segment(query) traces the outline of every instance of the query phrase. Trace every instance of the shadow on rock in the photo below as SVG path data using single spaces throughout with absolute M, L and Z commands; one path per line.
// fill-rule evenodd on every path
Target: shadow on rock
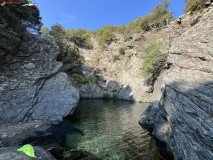
M 201 76 L 193 81 L 186 82 L 181 82 L 177 81 L 170 83 L 171 79 L 166 79 L 165 84 L 161 91 L 160 95 L 154 92 L 154 96 L 158 96 L 159 101 L 154 101 L 142 115 L 140 122 L 143 128 L 150 130 L 155 137 L 160 140 L 166 143 L 167 150 L 173 153 L 175 159 L 213 159 L 213 150 L 212 152 L 213 145 L 212 141 L 213 129 L 212 125 L 213 121 L 213 108 L 212 110 L 213 102 L 213 80 L 212 82 L 210 74 L 207 76 Z

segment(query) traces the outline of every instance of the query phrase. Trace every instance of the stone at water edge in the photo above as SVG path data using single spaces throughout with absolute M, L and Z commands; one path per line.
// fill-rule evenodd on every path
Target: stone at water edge
M 34 160 L 38 158 L 38 159 L 47 160 L 56 160 L 49 152 L 42 148 L 37 146 L 35 146 L 34 148 L 33 146 L 35 153 L 35 155 L 37 158 L 30 157 L 24 153 L 22 152 L 18 152 L 17 149 L 21 148 L 19 147 L 8 147 L 0 148 L 0 160 Z

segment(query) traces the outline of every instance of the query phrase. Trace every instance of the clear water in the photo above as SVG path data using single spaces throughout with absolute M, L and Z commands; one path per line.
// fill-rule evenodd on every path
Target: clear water
M 49 149 L 60 146 L 69 150 L 81 150 L 86 151 L 90 153 L 103 160 L 154 160 L 167 159 L 160 154 L 156 145 L 156 140 L 150 136 L 148 132 L 142 129 L 138 122 L 140 118 L 141 113 L 147 108 L 148 104 L 146 103 L 136 103 L 125 101 L 117 101 L 109 100 L 111 101 L 99 100 L 81 100 L 78 105 L 72 117 L 70 117 L 64 121 L 61 125 L 52 129 L 52 135 L 48 137 L 37 139 L 30 143 L 38 144 L 43 147 Z

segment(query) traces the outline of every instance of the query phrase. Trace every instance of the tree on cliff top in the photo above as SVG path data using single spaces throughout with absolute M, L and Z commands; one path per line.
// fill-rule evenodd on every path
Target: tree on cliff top
M 49 34 L 49 30 L 46 26 L 42 26 L 40 30 L 42 35 L 45 37 L 47 37 Z
M 76 30 L 74 30 L 76 29 L 66 30 L 66 39 L 69 41 L 74 42 L 77 46 L 81 47 L 92 48 L 91 35 L 92 37 L 93 32 L 85 29 L 80 28 Z
M 187 4 L 184 10 L 186 12 L 192 11 L 203 10 L 205 7 L 205 3 L 209 0 L 185 0 L 186 4 Z
M 141 21 L 141 23 L 140 24 L 143 30 L 148 31 L 152 28 L 158 28 L 163 26 L 166 25 L 167 21 L 171 21 L 173 18 L 172 14 L 174 13 L 172 12 L 167 10 L 170 3 L 169 0 L 164 0 L 164 2 L 162 2 L 156 5 L 154 9 L 153 8 L 152 13 L 145 15 L 143 18 L 137 19 Z
M 15 53 L 17 52 L 20 45 L 21 40 L 24 35 L 24 33 L 27 28 L 31 28 L 35 30 L 35 31 L 39 31 L 42 24 L 41 22 L 41 18 L 37 7 L 24 7 L 20 5 L 3 5 L 5 6 L 1 6 L 0 13 L 0 49 L 1 53 L 2 51 L 6 53 Z M 21 3 L 28 3 L 28 1 L 26 0 L 22 0 Z M 12 0 L 10 1 L 12 2 L 16 2 L 18 1 Z M 4 0 L 0 0 L 1 4 Z
M 52 26 L 50 31 L 49 34 L 54 38 L 56 42 L 59 46 L 60 47 L 64 46 L 66 45 L 65 38 L 65 31 L 64 26 L 60 25 L 61 24 L 57 24 Z

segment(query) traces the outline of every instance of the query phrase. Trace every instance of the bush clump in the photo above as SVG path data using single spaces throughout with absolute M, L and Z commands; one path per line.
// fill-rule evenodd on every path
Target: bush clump
M 70 30 L 66 30 L 66 37 L 68 41 L 74 42 L 77 46 L 81 47 L 85 47 L 90 49 L 94 46 L 92 46 L 91 37 L 93 32 L 91 31 L 89 31 L 84 29 L 80 29 L 74 30 L 76 29 L 72 29 Z
M 117 96 L 114 92 L 112 96 L 113 99 L 117 99 Z
M 79 50 L 77 48 L 69 46 L 68 48 L 67 46 L 67 51 L 66 51 L 68 56 L 70 57 L 72 63 L 81 65 L 83 60 L 84 60 L 84 57 L 80 55 Z
M 83 84 L 84 82 L 84 84 L 89 83 L 95 83 L 95 81 L 94 77 L 88 77 L 84 78 Z
M 123 47 L 119 47 L 118 50 L 118 52 L 122 55 L 126 54 L 125 53 L 125 49 Z
M 49 36 L 49 30 L 46 26 L 42 26 L 40 30 L 41 36 L 44 38 L 48 38 Z
M 69 73 L 71 74 L 76 73 L 81 73 L 81 69 L 80 69 L 84 60 L 84 57 L 80 55 L 78 48 L 71 46 L 66 46 L 66 47 L 65 51 L 62 51 L 66 53 L 65 54 L 69 59 L 69 61 L 66 61 L 65 64 L 67 63 L 71 64 L 70 65 Z M 63 53 L 60 54 L 63 55 Z
M 170 3 L 168 0 L 164 0 L 164 2 L 162 3 L 157 4 L 153 10 L 152 9 L 152 13 L 146 15 L 142 18 L 138 17 L 140 18 L 138 20 L 143 30 L 148 31 L 153 28 L 159 28 L 166 25 L 168 20 L 168 22 L 171 21 L 173 19 L 172 12 L 167 10 L 168 7 Z
M 118 59 L 119 61 L 119 55 L 113 54 L 112 55 L 112 59 L 113 63 L 117 61 Z
M 163 26 L 164 26 L 173 19 L 172 12 L 167 10 L 170 3 L 169 0 L 164 0 L 164 1 L 156 5 L 154 9 L 153 8 L 152 13 L 150 13 L 144 16 L 145 17 L 139 16 L 137 20 L 135 20 L 131 21 L 128 25 L 121 25 L 117 27 L 117 31 L 122 34 L 123 34 L 125 38 L 124 39 L 125 42 L 131 39 L 131 35 L 135 33 L 139 33 L 143 35 L 144 31 L 148 31 L 153 28 L 159 28 Z
M 84 77 L 78 74 L 72 74 L 72 78 L 80 84 L 82 85 L 83 84 L 90 83 L 94 83 L 94 78 L 92 77 L 88 77 L 84 78 Z
M 124 42 L 130 41 L 132 38 L 132 36 L 130 35 L 125 35 L 124 38 Z
M 168 11 L 167 9 L 170 3 L 169 0 L 164 0 L 164 1 L 158 4 L 152 11 L 152 13 L 148 14 L 143 17 L 141 16 L 136 20 L 131 21 L 128 25 L 124 25 L 114 26 L 112 25 L 104 26 L 92 33 L 97 37 L 99 45 L 102 50 L 104 50 L 105 47 L 111 43 L 116 36 L 115 32 L 116 33 L 122 34 L 124 36 L 124 40 L 125 42 L 131 40 L 132 38 L 132 34 L 137 33 L 141 34 L 141 35 L 145 32 L 143 31 L 148 31 L 153 28 L 159 28 L 165 25 L 173 19 L 172 12 Z
M 118 33 L 122 34 L 123 36 L 124 34 L 124 42 L 126 42 L 132 39 L 132 34 L 137 33 L 143 34 L 144 32 L 144 31 L 141 26 L 140 23 L 140 19 L 142 18 L 141 16 L 136 20 L 131 21 L 128 25 L 119 25 L 117 28 Z
M 117 31 L 117 27 L 112 25 L 107 25 L 109 26 L 104 26 L 101 28 L 95 31 L 95 33 L 94 33 L 98 39 L 99 47 L 100 45 L 101 49 L 103 49 L 112 42 L 112 39 L 115 38 L 115 33 L 113 32 Z
M 104 92 L 102 96 L 103 99 L 106 100 L 110 99 L 111 97 L 109 94 L 109 93 Z
M 76 46 L 75 44 L 70 45 L 69 40 L 67 37 L 67 31 L 63 28 L 65 27 L 59 24 L 57 24 L 52 26 L 50 32 L 49 30 L 49 35 L 53 38 L 59 47 L 59 51 L 60 53 L 57 58 L 57 60 L 62 61 L 65 65 L 70 64 L 70 65 L 66 70 L 67 72 L 69 67 L 69 73 L 71 74 L 76 73 L 80 73 L 81 71 L 81 69 L 80 68 L 84 60 L 84 57 L 80 55 L 79 50 Z M 41 29 L 45 31 L 46 30 L 45 27 Z
M 159 62 L 164 56 L 164 54 L 160 51 L 162 44 L 162 42 L 159 42 L 155 41 L 151 43 L 150 44 L 145 50 L 143 54 L 144 58 L 141 69 L 141 73 L 144 78 L 148 78 L 154 71 L 157 66 L 157 65 Z
M 94 52 L 93 57 L 93 61 L 96 66 L 99 62 L 101 53 L 99 52 Z
M 204 9 L 205 7 L 205 3 L 209 0 L 185 0 L 187 5 L 186 6 L 184 10 L 185 12 L 194 11 L 198 11 L 196 10 L 200 11 Z
M 80 84 L 83 84 L 84 83 L 84 79 L 81 75 L 77 74 L 72 74 L 72 78 Z
M 50 31 L 49 32 L 50 36 L 52 36 L 57 44 L 60 48 L 61 49 L 66 45 L 65 32 L 64 26 L 60 25 L 61 24 L 57 24 L 52 26 Z

